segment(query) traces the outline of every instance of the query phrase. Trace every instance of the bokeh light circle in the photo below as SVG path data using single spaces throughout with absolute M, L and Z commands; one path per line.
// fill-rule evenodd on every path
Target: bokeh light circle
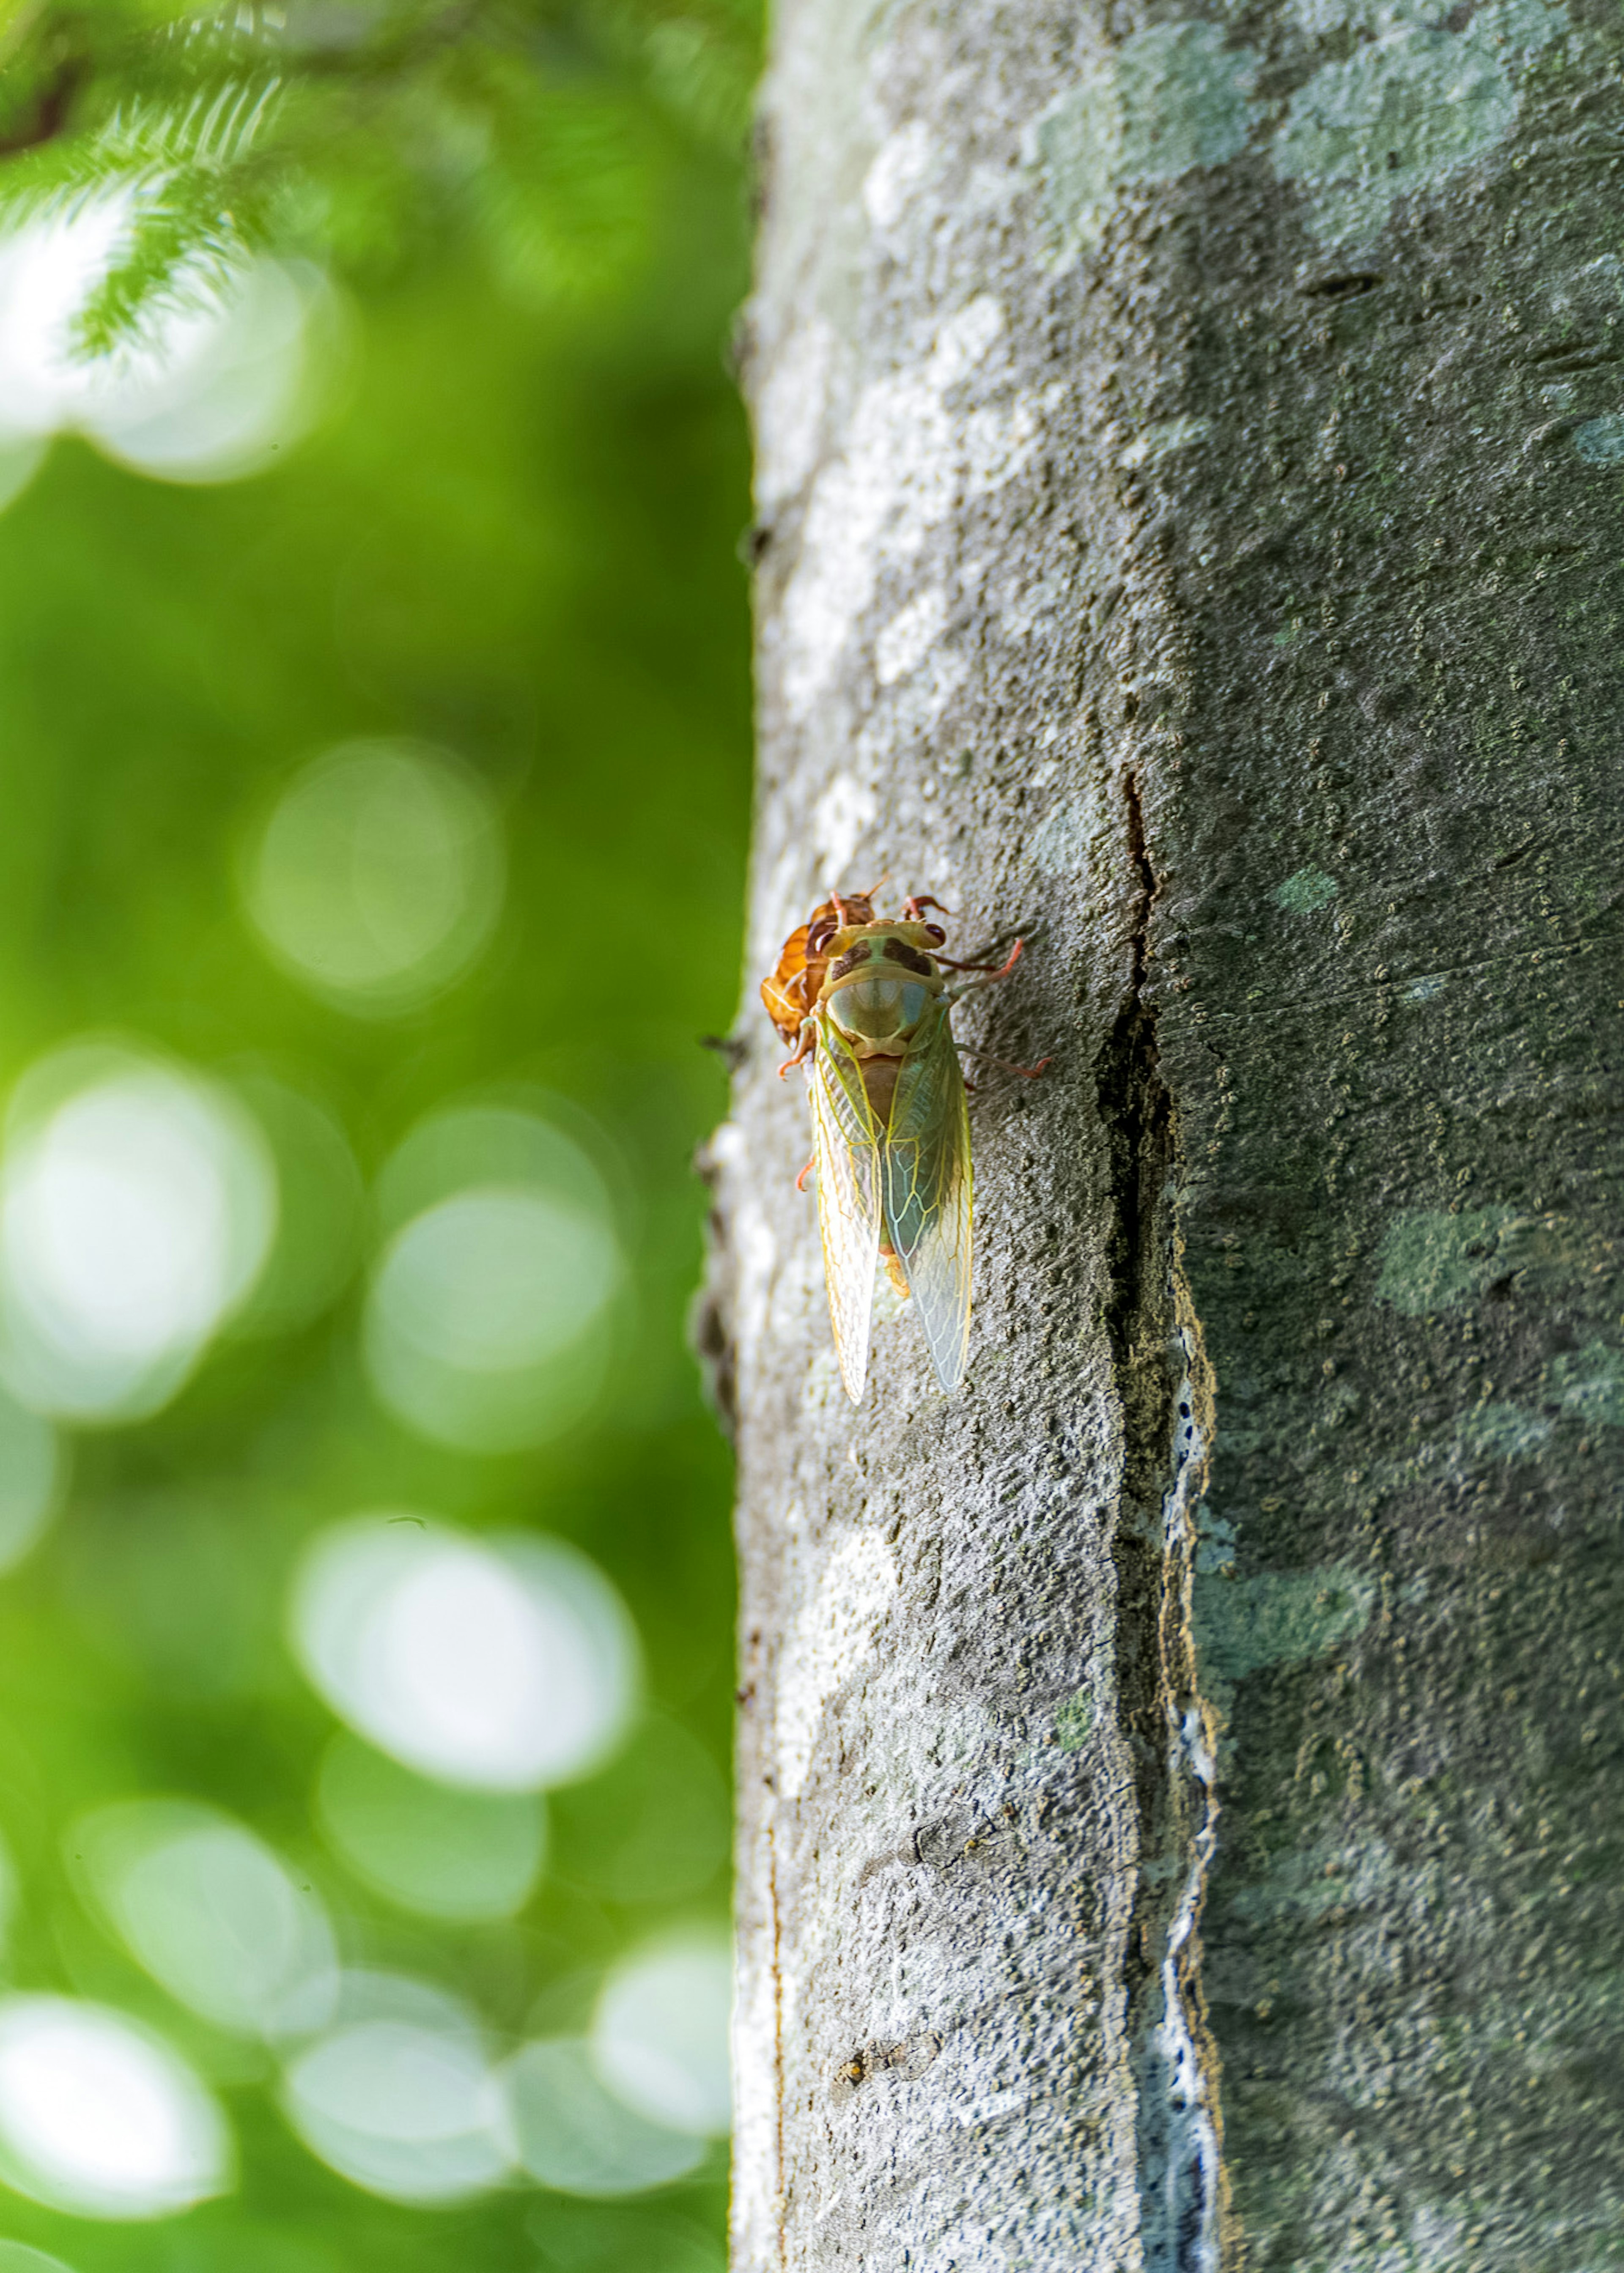
M 154 478 L 202 484 L 237 479 L 268 467 L 307 428 L 315 403 L 320 334 L 331 329 L 331 289 L 314 268 L 246 257 L 226 277 L 183 276 L 181 294 L 151 312 L 140 335 L 104 356 L 87 357 L 76 350 L 72 326 L 127 240 L 137 202 L 129 189 L 117 189 L 82 201 L 73 211 L 33 219 L 0 238 L 0 436 L 11 440 L 12 456 L 56 431 L 78 431 L 115 461 Z
M 8 1951 L 12 1929 L 20 1907 L 22 1890 L 21 1874 L 9 1843 L 0 1838 L 0 1954 Z
M 0 2176 L 19 2191 L 58 2209 L 89 2217 L 132 2220 L 169 2215 L 223 2190 L 230 2181 L 229 2137 L 215 2104 L 191 2068 L 161 2039 L 122 2014 L 98 2005 L 56 1996 L 17 1996 L 0 2000 Z
M 540 1192 L 498 1188 L 462 1191 L 407 1225 L 389 1249 L 374 1284 L 373 1299 L 395 1332 L 448 1367 L 479 1373 L 498 1373 L 543 1364 L 571 1342 L 602 1311 L 620 1275 L 617 1251 L 609 1227 L 572 1204 Z
M 289 1627 L 293 1649 L 315 1687 L 355 1731 L 407 1767 L 447 1783 L 490 1791 L 534 1790 L 589 1774 L 623 1740 L 637 1695 L 635 1632 L 618 1595 L 594 1564 L 562 1542 L 521 1534 L 479 1540 L 419 1518 L 358 1518 L 323 1534 L 306 1554 L 295 1581 Z
M 522 2048 L 503 2067 L 501 2081 L 508 2128 L 515 2157 L 538 2182 L 560 2191 L 589 2197 L 606 2198 L 640 2192 L 683 2178 L 697 2167 L 705 2151 L 701 2139 L 646 2119 L 608 2089 L 596 2072 L 590 2049 L 583 2038 L 559 2037 L 536 2040 Z
M 608 1224 L 563 1198 L 541 1191 L 485 1187 L 459 1193 L 407 1224 L 387 1250 L 371 1287 L 365 1339 L 369 1372 L 384 1401 L 416 1431 L 466 1449 L 500 1451 L 546 1440 L 580 1415 L 600 1385 L 607 1351 L 601 1329 L 620 1276 L 619 1249 Z
M 651 2121 L 704 2137 L 726 2133 L 731 2120 L 730 2062 L 731 1950 L 724 1936 L 690 1936 L 632 1954 L 615 1967 L 605 1984 L 593 2018 L 590 2042 L 596 2072 L 619 2099 Z
M 712 1880 L 726 1861 L 732 1838 L 732 1809 L 726 1783 L 709 1753 L 687 1729 L 664 1715 L 650 1714 L 604 1772 L 560 1797 L 557 1816 L 561 1868 L 569 1879 L 619 1903 L 665 1903 L 695 1894 Z
M 0 2239 L 0 2273 L 72 2273 L 72 2269 L 60 2259 L 20 2242 L 9 2239 Z
M 354 2184 L 379 2195 L 408 2203 L 447 2202 L 467 2198 L 500 2181 L 511 2161 L 500 2121 L 500 2098 L 477 2022 L 461 2000 L 409 1979 L 361 1973 L 349 1977 L 339 2025 L 304 2049 L 284 2072 L 281 2102 L 290 2126 L 313 2154 Z
M 257 1066 L 235 1073 L 236 1086 L 254 1115 L 274 1154 L 280 1196 L 278 1234 L 274 1249 L 245 1309 L 233 1321 L 234 1335 L 272 1336 L 300 1328 L 333 1302 L 347 1286 L 360 1261 L 366 1215 L 365 1192 L 359 1168 L 340 1122 L 327 1105 Z
M 247 856 L 243 886 L 248 911 L 262 941 L 282 967 L 313 992 L 354 1014 L 386 1016 L 414 1009 L 462 975 L 488 944 L 503 904 L 505 861 L 500 826 L 490 796 L 476 776 L 447 752 L 414 741 L 374 739 L 342 744 L 304 768 L 283 791 Z
M 251 1114 L 224 1086 L 177 1065 L 124 1048 L 71 1047 L 37 1065 L 19 1086 L 0 1181 L 0 1370 L 18 1399 L 36 1411 L 88 1421 L 125 1420 L 156 1411 L 179 1387 L 215 1332 L 246 1300 L 271 1249 L 278 1213 L 273 1156 Z
M 370 1286 L 364 1332 L 366 1366 L 380 1399 L 413 1432 L 462 1450 L 498 1452 L 543 1443 L 578 1422 L 596 1402 L 605 1378 L 624 1269 L 606 1185 L 582 1144 L 537 1114 L 501 1106 L 471 1106 L 433 1114 L 407 1136 L 379 1177 L 378 1210 L 388 1236 Z
M 309 2032 L 331 2017 L 339 1976 L 332 1932 L 320 1899 L 259 1837 L 227 1816 L 187 1801 L 138 1800 L 101 1809 L 76 1823 L 65 1842 L 71 1863 L 83 1872 L 96 1904 L 143 1968 L 179 2002 L 221 2029 L 271 2038 Z
M 525 1906 L 538 1882 L 545 1854 L 547 1821 L 544 1802 L 535 1793 L 469 1791 L 427 1781 L 344 1734 L 337 1736 L 324 1758 L 316 1789 L 316 1812 L 331 1848 L 360 1879 L 402 1908 L 429 1917 L 475 1921 L 512 1917 Z

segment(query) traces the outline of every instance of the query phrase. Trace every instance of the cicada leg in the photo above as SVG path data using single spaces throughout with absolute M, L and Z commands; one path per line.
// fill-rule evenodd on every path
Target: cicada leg
M 962 1043 L 954 1045 L 961 1054 L 973 1055 L 998 1069 L 1030 1079 L 1037 1079 L 1054 1061 L 1053 1056 L 1047 1056 L 1030 1068 L 996 1058 L 985 1052 Z
M 945 968 L 983 974 L 970 980 L 967 985 L 951 990 L 944 999 L 954 1001 L 977 988 L 996 983 L 1011 973 L 1021 954 L 1024 942 L 1018 937 L 1004 964 L 996 969 L 984 964 L 954 963 L 939 956 L 935 959 Z
M 803 1022 L 794 1052 L 778 1069 L 780 1079 L 794 1066 L 803 1062 L 811 1054 L 815 1044 L 816 1030 L 814 1021 L 809 1017 Z

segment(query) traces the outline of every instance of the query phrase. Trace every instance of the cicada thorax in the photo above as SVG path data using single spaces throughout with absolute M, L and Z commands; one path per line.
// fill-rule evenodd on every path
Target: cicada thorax
M 846 926 L 864 926 L 873 924 L 873 911 L 869 896 L 852 893 L 819 904 L 808 923 L 798 927 L 786 941 L 777 969 L 761 986 L 762 1000 L 777 1030 L 786 1041 L 795 1043 L 806 1020 L 817 1005 L 828 967 L 830 942 Z

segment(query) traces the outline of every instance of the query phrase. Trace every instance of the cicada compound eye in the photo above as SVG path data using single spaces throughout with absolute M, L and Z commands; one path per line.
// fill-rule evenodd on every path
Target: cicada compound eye
M 927 935 L 936 946 L 945 944 L 946 934 L 944 928 L 933 924 L 927 924 L 924 927 Z

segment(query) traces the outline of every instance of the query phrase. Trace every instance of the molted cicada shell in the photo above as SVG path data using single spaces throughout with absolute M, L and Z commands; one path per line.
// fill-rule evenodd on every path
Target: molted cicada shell
M 876 920 L 869 895 L 832 896 L 787 940 L 777 970 L 762 986 L 763 1001 L 780 1033 L 797 1046 L 788 1063 L 806 1065 L 812 1113 L 819 1213 L 832 1326 L 845 1386 L 854 1403 L 861 1398 L 866 1376 L 876 1264 L 883 1260 L 898 1291 L 913 1298 L 941 1386 L 951 1392 L 962 1378 L 967 1356 L 972 1257 L 972 1171 L 966 1088 L 950 1021 L 952 1003 L 973 986 L 988 984 L 1013 968 L 1020 941 L 1002 968 L 951 963 L 940 954 L 946 934 L 923 916 L 934 899 L 909 899 L 903 921 Z M 974 971 L 979 976 L 950 986 L 949 971 Z
M 798 1042 L 804 1022 L 817 1002 L 827 967 L 829 941 L 844 925 L 869 925 L 875 920 L 870 896 L 856 894 L 821 904 L 806 925 L 799 926 L 786 942 L 777 969 L 761 986 L 762 1000 L 780 1035 L 789 1043 Z

